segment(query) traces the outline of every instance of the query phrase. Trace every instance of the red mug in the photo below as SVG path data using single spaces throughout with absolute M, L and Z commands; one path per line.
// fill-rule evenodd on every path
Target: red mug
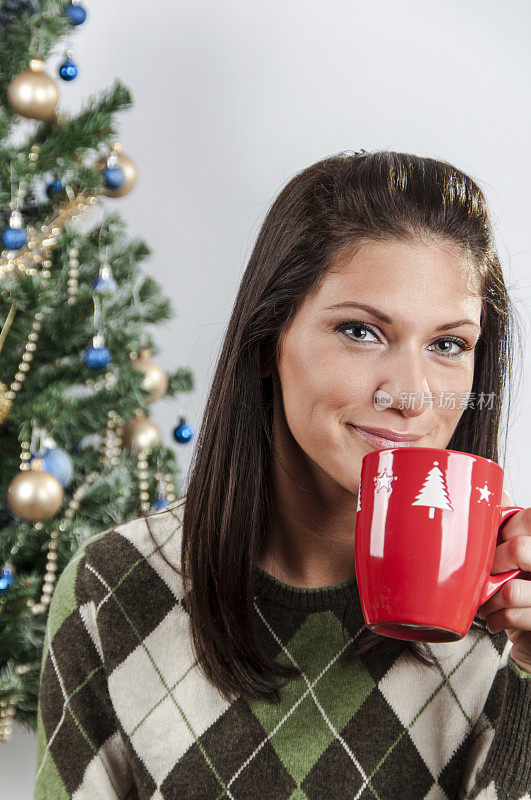
M 439 642 L 458 641 L 466 635 L 479 608 L 506 582 L 522 573 L 517 569 L 494 575 L 490 575 L 500 528 L 507 519 L 523 508 L 515 506 L 501 508 L 503 469 L 489 458 L 454 450 L 408 446 L 374 450 L 363 456 L 355 528 L 355 570 L 363 615 L 368 628 L 384 636 L 412 641 Z

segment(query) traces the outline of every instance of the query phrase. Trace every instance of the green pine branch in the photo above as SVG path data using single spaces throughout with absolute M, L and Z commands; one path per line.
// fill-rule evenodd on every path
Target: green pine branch
M 90 95 L 85 106 L 76 117 L 61 119 L 59 124 L 53 121 L 46 120 L 41 123 L 35 135 L 27 143 L 28 148 L 35 144 L 40 145 L 39 160 L 42 169 L 52 160 L 69 157 L 73 160 L 88 149 L 95 148 L 102 142 L 108 141 L 110 137 L 116 135 L 117 131 L 112 125 L 114 116 L 131 107 L 133 102 L 131 92 L 119 79 L 115 79 L 112 85 L 97 95 Z
M 37 127 L 35 132 L 25 143 L 23 148 L 13 149 L 3 145 L 0 151 L 0 203 L 7 203 L 11 195 L 11 164 L 13 168 L 13 184 L 17 187 L 21 180 L 37 177 L 51 171 L 59 174 L 71 173 L 70 183 L 74 186 L 101 192 L 103 183 L 99 169 L 83 164 L 81 157 L 91 150 L 96 151 L 118 134 L 114 122 L 114 117 L 120 112 L 132 106 L 132 98 L 130 90 L 118 79 L 98 96 L 94 95 L 89 98 L 84 108 L 74 117 L 62 119 L 58 122 L 51 120 L 42 121 Z M 38 161 L 28 163 L 25 157 L 28 151 L 35 145 L 40 146 Z

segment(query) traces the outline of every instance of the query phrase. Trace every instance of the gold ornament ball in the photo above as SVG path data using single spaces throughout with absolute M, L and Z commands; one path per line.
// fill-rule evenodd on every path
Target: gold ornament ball
M 166 393 L 168 386 L 168 381 L 165 371 L 150 358 L 151 354 L 149 349 L 141 349 L 138 354 L 138 358 L 133 361 L 133 364 L 136 369 L 144 373 L 144 379 L 141 385 L 145 389 L 151 392 L 147 399 L 147 403 L 152 403 L 159 399 Z
M 7 388 L 4 383 L 0 382 L 0 425 L 3 424 L 8 417 L 12 406 L 12 401 L 6 397 Z
M 127 155 L 123 153 L 120 143 L 115 143 L 111 149 L 117 156 L 117 165 L 123 170 L 125 177 L 124 183 L 120 187 L 113 189 L 104 186 L 102 191 L 105 196 L 112 197 L 121 197 L 127 194 L 133 189 L 136 184 L 138 176 L 138 172 L 135 162 Z M 102 155 L 96 162 L 96 166 L 100 171 L 107 166 L 107 155 Z
M 151 448 L 161 443 L 161 436 L 157 427 L 146 417 L 142 415 L 138 415 L 124 424 L 122 430 L 122 441 L 128 452 L 141 450 Z
M 27 118 L 39 120 L 45 120 L 53 117 L 59 94 L 58 88 L 55 82 L 43 69 L 43 62 L 39 59 L 31 59 L 28 69 L 14 76 L 8 85 L 7 94 L 8 102 L 15 112 Z
M 7 501 L 10 508 L 19 518 L 31 522 L 44 521 L 56 515 L 63 503 L 64 497 L 64 490 L 62 484 L 51 474 L 42 469 L 43 463 L 41 459 L 33 459 L 30 469 L 20 472 L 13 478 L 8 486 Z

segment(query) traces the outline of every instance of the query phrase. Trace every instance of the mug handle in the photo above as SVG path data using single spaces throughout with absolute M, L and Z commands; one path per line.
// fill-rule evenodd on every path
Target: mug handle
M 522 569 L 515 569 L 505 572 L 490 576 L 484 586 L 478 608 L 488 601 L 496 592 L 500 588 L 509 580 L 517 576 L 522 573 Z M 508 519 L 519 511 L 523 510 L 523 507 L 511 506 L 507 507 L 499 507 L 499 518 L 498 527 L 500 532 L 502 526 Z

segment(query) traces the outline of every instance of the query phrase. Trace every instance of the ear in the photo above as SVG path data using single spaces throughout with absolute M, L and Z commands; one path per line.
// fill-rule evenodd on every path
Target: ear
M 261 377 L 264 378 L 268 377 L 271 375 L 274 365 L 274 343 L 268 343 L 262 347 L 260 359 L 261 369 Z

